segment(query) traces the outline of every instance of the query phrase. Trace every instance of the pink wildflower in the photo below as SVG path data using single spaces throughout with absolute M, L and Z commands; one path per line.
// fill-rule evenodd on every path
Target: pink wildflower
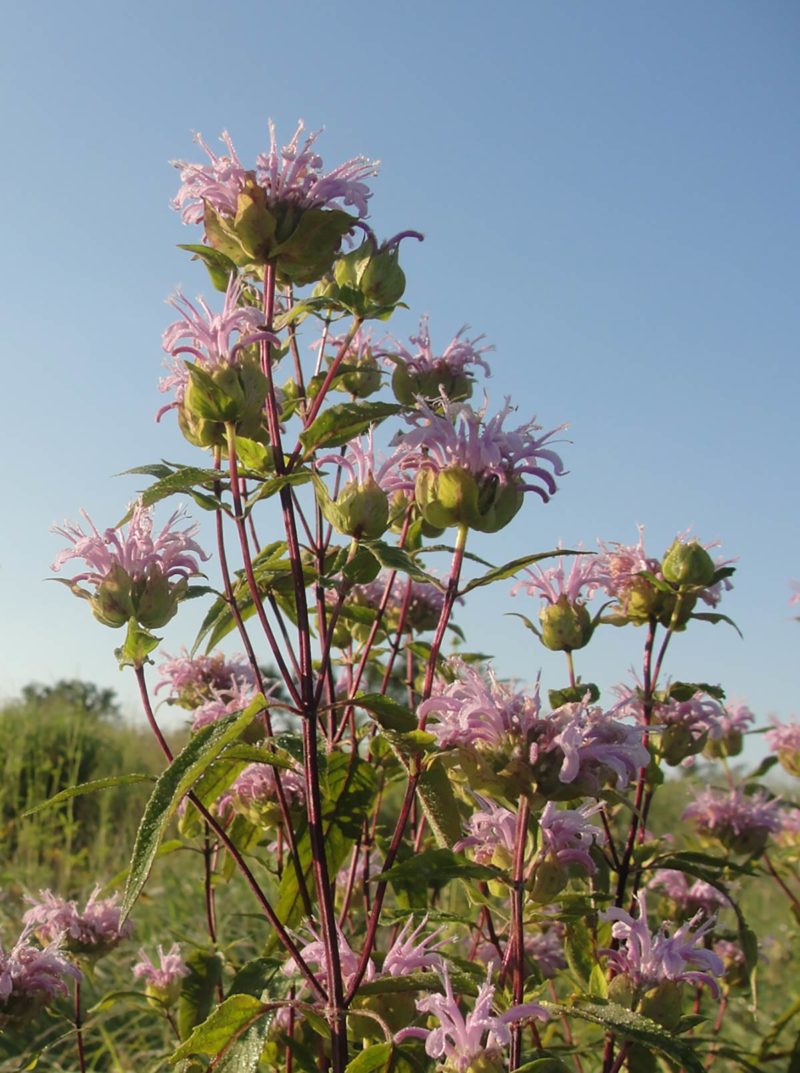
M 76 903 L 56 896 L 49 890 L 39 891 L 39 901 L 32 897 L 27 898 L 33 907 L 24 914 L 23 923 L 31 929 L 43 943 L 61 942 L 67 950 L 80 955 L 99 956 L 107 953 L 133 932 L 131 920 L 122 921 L 117 894 L 107 899 L 98 899 L 99 885 L 93 891 L 81 913 Z
M 485 798 L 477 797 L 482 807 L 470 815 L 467 825 L 468 835 L 453 846 L 456 851 L 473 850 L 474 858 L 480 864 L 491 864 L 498 852 L 510 863 L 515 847 L 517 817 L 513 812 Z
M 233 682 L 227 690 L 218 692 L 214 691 L 210 697 L 194 709 L 192 713 L 192 730 L 196 731 L 228 715 L 245 710 L 254 697 L 254 691 L 249 682 Z
M 600 811 L 602 804 L 587 804 L 578 809 L 559 809 L 551 800 L 545 807 L 540 817 L 539 822 L 542 843 L 541 848 L 541 856 L 563 866 L 575 865 L 586 874 L 595 874 L 596 866 L 590 855 L 589 851 L 600 835 L 599 829 L 588 821 L 589 817 Z
M 229 806 L 233 811 L 251 816 L 260 814 L 265 808 L 274 809 L 277 805 L 276 775 L 275 770 L 270 764 L 255 763 L 248 766 L 232 784 L 228 793 L 220 802 L 220 812 Z M 302 776 L 295 772 L 286 770 L 280 773 L 281 786 L 290 804 L 301 805 L 305 802 L 305 784 Z
M 454 660 L 449 664 L 458 676 L 451 684 L 437 683 L 435 695 L 420 705 L 419 716 L 424 725 L 432 715 L 437 719 L 429 728 L 441 748 L 459 747 L 472 748 L 500 746 L 508 737 L 525 740 L 538 717 L 540 707 L 538 695 L 531 696 L 513 691 L 505 684 L 498 682 L 490 670 L 485 677 L 480 671 L 458 660 Z
M 83 581 L 99 586 L 117 566 L 133 580 L 145 579 L 150 571 L 156 571 L 165 578 L 185 579 L 200 572 L 199 561 L 209 558 L 193 539 L 198 530 L 196 525 L 181 531 L 173 531 L 175 524 L 185 516 L 180 509 L 174 512 L 160 533 L 153 538 L 152 509 L 137 501 L 133 506 L 132 515 L 126 533 L 123 529 L 109 528 L 100 533 L 86 513 L 81 513 L 92 531 L 88 534 L 74 523 L 65 522 L 64 527 L 54 527 L 53 531 L 68 539 L 72 546 L 59 553 L 51 567 L 57 573 L 70 558 L 84 559 L 89 569 L 72 578 L 72 585 Z
M 708 883 L 701 880 L 690 881 L 684 872 L 673 869 L 658 869 L 647 885 L 648 889 L 662 893 L 673 902 L 681 913 L 692 915 L 699 910 L 709 916 L 730 905 L 730 900 L 720 891 Z
M 782 824 L 778 800 L 767 798 L 765 793 L 759 791 L 748 796 L 739 788 L 726 792 L 717 792 L 708 787 L 697 795 L 684 811 L 683 818 L 693 820 L 702 833 L 715 836 L 725 845 L 736 852 L 753 853 L 763 850 L 769 835 L 780 831 Z
M 236 214 L 238 197 L 249 182 L 255 181 L 265 191 L 268 208 L 289 204 L 302 208 L 353 207 L 359 217 L 365 216 L 370 192 L 363 180 L 377 174 L 377 165 L 363 157 L 355 158 L 322 175 L 322 160 L 312 149 L 319 132 L 308 135 L 300 146 L 300 140 L 304 127 L 301 121 L 290 143 L 282 148 L 278 148 L 274 126 L 270 120 L 270 151 L 257 156 L 255 172 L 245 170 L 238 157 L 228 134 L 224 132 L 221 137 L 229 155 L 216 156 L 198 134 L 195 139 L 209 157 L 210 164 L 194 164 L 181 161 L 174 162 L 180 170 L 181 185 L 172 206 L 181 211 L 184 223 L 200 223 L 203 218 L 203 205 L 207 202 L 221 215 L 230 217 Z
M 154 689 L 156 693 L 167 687 L 169 695 L 168 699 L 185 707 L 192 708 L 205 700 L 224 697 L 243 696 L 248 689 L 254 692 L 257 684 L 255 673 L 249 662 L 241 654 L 227 659 L 221 652 L 207 655 L 190 656 L 184 647 L 178 656 L 173 657 L 164 652 L 165 659 L 159 666 L 159 681 Z
M 624 788 L 640 769 L 649 763 L 650 753 L 642 743 L 640 730 L 617 721 L 599 708 L 573 703 L 564 705 L 553 712 L 548 720 L 549 728 L 558 731 L 539 751 L 551 751 L 557 748 L 563 752 L 564 758 L 559 774 L 559 780 L 566 785 L 579 780 L 587 792 L 599 788 L 606 768 L 615 775 L 620 787 Z
M 727 737 L 733 734 L 745 734 L 755 722 L 755 716 L 751 709 L 743 702 L 732 700 L 722 706 L 722 715 L 720 724 L 723 737 Z
M 183 400 L 189 380 L 189 373 L 182 355 L 190 355 L 200 367 L 209 372 L 225 367 L 238 365 L 246 346 L 261 340 L 277 341 L 276 337 L 262 328 L 263 314 L 258 308 L 240 305 L 242 283 L 239 277 L 231 275 L 226 292 L 222 312 L 214 314 L 202 298 L 197 298 L 199 310 L 180 291 L 170 300 L 170 304 L 180 314 L 180 319 L 172 323 L 163 334 L 162 347 L 173 359 L 170 374 L 159 381 L 160 392 L 175 390 L 175 400 L 158 410 L 157 420 L 170 409 L 178 406 Z M 234 344 L 234 334 L 239 338 Z
M 499 1061 L 502 1050 L 511 1043 L 510 1025 L 532 1019 L 547 1020 L 550 1014 L 535 1002 L 512 1007 L 499 1016 L 491 1012 L 495 988 L 487 981 L 481 985 L 473 1008 L 465 1017 L 454 994 L 446 965 L 442 964 L 438 970 L 445 994 L 432 994 L 416 1000 L 417 1011 L 437 1017 L 440 1026 L 434 1029 L 406 1028 L 396 1035 L 398 1043 L 408 1038 L 424 1039 L 426 1053 L 432 1058 L 441 1060 L 456 1073 L 465 1073 L 478 1058 Z
M 426 468 L 438 473 L 451 468 L 464 469 L 477 478 L 494 479 L 501 485 L 512 484 L 517 491 L 537 493 L 546 503 L 557 490 L 554 477 L 565 473 L 560 457 L 546 445 L 560 427 L 537 437 L 540 427 L 532 420 L 513 430 L 504 430 L 503 425 L 513 408 L 508 397 L 504 408 L 489 420 L 485 420 L 485 410 L 476 411 L 467 403 L 443 403 L 444 414 L 436 413 L 425 401 L 419 401 L 416 412 L 407 419 L 416 427 L 396 438 L 405 453 L 400 465 L 413 473 Z
M 179 979 L 189 974 L 189 970 L 182 957 L 179 943 L 174 943 L 166 953 L 160 944 L 157 948 L 159 963 L 155 965 L 142 947 L 139 951 L 140 961 L 133 966 L 133 977 L 144 979 L 147 984 L 161 992 L 168 992 Z
M 311 942 L 302 947 L 299 952 L 305 963 L 316 970 L 324 977 L 327 972 L 327 958 L 324 942 L 309 925 L 309 930 L 313 938 Z M 337 929 L 338 949 L 343 981 L 346 988 L 355 977 L 359 964 L 359 956 L 353 951 L 343 933 Z M 292 958 L 283 965 L 282 972 L 286 975 L 293 975 L 296 970 L 294 960 Z M 368 982 L 375 977 L 375 967 L 369 960 L 363 979 Z
M 654 934 L 650 932 L 647 920 L 646 894 L 641 890 L 637 896 L 639 912 L 636 918 L 621 908 L 612 907 L 603 914 L 605 918 L 613 921 L 612 936 L 621 942 L 618 950 L 603 949 L 598 952 L 606 956 L 609 964 L 615 972 L 629 977 L 637 991 L 647 991 L 667 980 L 707 985 L 716 997 L 720 994 L 715 978 L 723 974 L 722 961 L 716 954 L 700 945 L 713 928 L 715 920 L 708 920 L 696 927 L 702 916 L 699 912 L 689 922 L 682 925 L 670 937 L 667 923 L 662 924 Z
M 800 751 L 800 722 L 783 723 L 777 719 L 773 719 L 773 728 L 765 734 L 765 739 L 771 750 L 777 753 L 785 752 L 795 753 Z
M 523 571 L 527 576 L 516 583 L 512 590 L 512 595 L 517 595 L 521 589 L 531 596 L 539 596 L 549 604 L 554 605 L 564 596 L 570 604 L 582 603 L 590 599 L 602 584 L 604 576 L 598 556 L 586 554 L 560 557 L 556 565 L 545 569 L 537 566 Z
M 435 355 L 432 348 L 429 327 L 429 316 L 423 315 L 420 320 L 418 335 L 408 338 L 415 350 L 410 350 L 397 340 L 392 340 L 391 350 L 383 351 L 388 356 L 384 359 L 388 365 L 397 364 L 392 359 L 396 357 L 402 360 L 406 367 L 416 373 L 445 372 L 450 374 L 463 373 L 467 365 L 476 365 L 481 367 L 487 376 L 491 375 L 490 368 L 481 355 L 494 349 L 493 345 L 477 346 L 486 336 L 481 335 L 470 340 L 463 337 L 468 329 L 466 324 L 458 331 L 441 355 Z
M 417 927 L 409 933 L 413 923 L 411 917 L 406 921 L 395 939 L 384 960 L 380 975 L 401 976 L 421 970 L 438 967 L 442 960 L 437 951 L 448 941 L 439 939 L 443 931 L 442 926 L 422 938 L 418 938 L 427 924 L 427 914 Z
M 41 950 L 29 941 L 33 928 L 29 924 L 24 929 L 14 946 L 7 953 L 0 942 L 0 1027 L 9 1022 L 28 1020 L 57 997 L 67 995 L 68 989 L 66 978 L 81 980 L 82 973 L 69 962 L 58 948 L 58 942 L 51 942 Z

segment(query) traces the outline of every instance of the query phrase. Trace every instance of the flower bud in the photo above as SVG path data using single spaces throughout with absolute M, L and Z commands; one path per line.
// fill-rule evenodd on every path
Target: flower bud
M 672 585 L 706 587 L 713 583 L 716 567 L 711 557 L 696 539 L 683 543 L 677 538 L 668 550 L 663 560 L 661 568 L 664 579 Z
M 584 647 L 590 639 L 593 631 L 590 613 L 582 603 L 570 603 L 566 593 L 562 593 L 556 603 L 544 605 L 540 611 L 541 637 L 543 643 L 549 650 L 569 652 Z
M 177 1003 L 181 992 L 181 977 L 175 977 L 167 985 L 161 985 L 154 983 L 146 983 L 145 993 L 151 1006 L 158 1010 L 163 1011 L 172 1007 Z
M 360 286 L 367 299 L 376 306 L 391 306 L 400 301 L 405 290 L 405 276 L 398 262 L 398 246 L 396 245 L 388 249 L 380 249 L 370 258 L 361 277 Z
M 134 614 L 138 622 L 147 629 L 156 629 L 163 626 L 174 617 L 177 611 L 178 602 L 183 595 L 187 586 L 184 578 L 176 583 L 168 581 L 156 564 L 151 564 L 147 569 L 145 576 L 137 580 L 135 587 L 135 607 Z
M 741 753 L 743 746 L 743 734 L 741 730 L 733 729 L 718 738 L 707 740 L 704 749 L 704 755 L 709 758 L 714 759 L 735 757 Z M 800 773 L 800 765 L 798 765 L 798 773 Z
M 389 522 L 389 498 L 370 474 L 364 484 L 353 480 L 348 483 L 335 500 L 335 509 L 338 520 L 336 524 L 340 531 L 357 539 L 377 539 L 385 533 Z

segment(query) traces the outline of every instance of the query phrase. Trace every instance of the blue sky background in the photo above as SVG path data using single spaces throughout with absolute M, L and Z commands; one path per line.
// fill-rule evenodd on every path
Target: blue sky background
M 311 129 L 327 126 L 319 147 L 328 167 L 360 152 L 383 161 L 372 204 L 372 224 L 382 236 L 410 226 L 426 232 L 425 244 L 404 247 L 410 310 L 392 325 L 404 337 L 428 311 L 435 343 L 442 347 L 465 321 L 495 344 L 492 406 L 511 393 L 523 420 L 535 413 L 546 427 L 570 422 L 563 454 L 570 471 L 549 507 L 531 501 L 499 539 L 475 546 L 496 561 L 564 542 L 634 541 L 640 521 L 655 555 L 686 527 L 740 559 L 735 588 L 721 608 L 741 623 L 745 643 L 726 627 L 702 626 L 677 639 L 670 667 L 676 677 L 719 681 L 762 715 L 795 713 L 799 627 L 791 618 L 789 580 L 800 575 L 798 491 L 798 137 L 800 10 L 794 2 L 614 3 L 464 2 L 373 4 L 184 3 L 112 5 L 90 2 L 8 6 L 3 18 L 0 94 L 6 165 L 0 170 L 3 246 L 0 262 L 5 488 L 0 544 L 0 697 L 9 697 L 28 681 L 80 676 L 116 688 L 133 714 L 133 684 L 117 671 L 111 650 L 121 638 L 101 626 L 60 586 L 42 582 L 61 543 L 47 529 L 85 506 L 100 526 L 115 523 L 139 484 L 111 474 L 156 459 L 198 460 L 169 420 L 155 426 L 161 333 L 171 318 L 163 299 L 179 284 L 190 294 L 210 291 L 203 272 L 175 244 L 199 240 L 168 207 L 178 179 L 168 160 L 198 157 L 190 133 L 200 129 L 210 142 L 227 127 L 244 161 L 266 146 L 270 115 L 287 141 L 301 115 Z M 504 611 L 537 609 L 501 589 L 481 591 L 460 617 L 475 647 L 496 654 L 500 673 L 562 684 L 562 665 Z M 641 632 L 608 630 L 577 660 L 580 673 L 607 686 L 640 660 Z M 192 639 L 197 612 L 182 613 L 164 632 L 168 651 Z

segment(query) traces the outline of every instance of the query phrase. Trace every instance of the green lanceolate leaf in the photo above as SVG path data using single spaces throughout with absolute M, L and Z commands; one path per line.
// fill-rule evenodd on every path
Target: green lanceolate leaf
M 596 964 L 596 959 L 591 931 L 584 920 L 576 919 L 567 923 L 564 947 L 566 959 L 570 969 L 585 985 L 589 983 L 592 971 Z
M 417 794 L 421 802 L 426 817 L 436 840 L 440 847 L 452 847 L 463 835 L 462 825 L 458 807 L 449 777 L 443 764 L 437 759 L 421 773 L 417 787 Z
M 197 1025 L 186 1040 L 174 1051 L 169 1060 L 174 1063 L 183 1058 L 198 1054 L 214 1057 L 228 1047 L 252 1024 L 267 1012 L 260 1000 L 245 994 L 238 994 L 225 999 L 202 1023 Z
M 128 878 L 121 909 L 122 921 L 128 916 L 145 884 L 156 853 L 169 821 L 183 798 L 227 745 L 236 740 L 266 703 L 262 695 L 257 695 L 245 711 L 227 716 L 196 732 L 187 744 L 157 781 L 146 807 L 136 837 Z
M 353 702 L 354 706 L 368 711 L 383 728 L 401 733 L 415 730 L 417 726 L 417 720 L 409 709 L 388 697 L 373 693 L 367 694 L 359 693 Z
M 213 951 L 197 949 L 189 954 L 185 960 L 189 973 L 182 981 L 178 1004 L 177 1021 L 180 1038 L 184 1041 L 190 1035 L 195 1027 L 205 1021 L 215 1003 L 216 991 L 222 975 L 222 964 L 220 956 Z
M 624 1038 L 643 1045 L 661 1054 L 682 1066 L 687 1073 L 705 1073 L 705 1067 L 694 1049 L 688 1042 L 676 1037 L 661 1025 L 616 1003 L 609 1002 L 601 1003 L 580 999 L 569 1005 L 541 1001 L 544 1007 L 556 1013 L 578 1018 L 603 1027 Z
M 234 262 L 222 252 L 208 246 L 193 244 L 178 244 L 178 248 L 185 250 L 194 254 L 193 260 L 202 260 L 206 267 L 213 285 L 218 291 L 226 292 L 231 274 L 235 274 L 237 270 Z
M 494 567 L 481 577 L 469 581 L 460 592 L 462 596 L 475 588 L 491 584 L 496 581 L 508 579 L 527 566 L 542 560 L 557 556 L 586 554 L 576 550 L 557 549 L 550 551 L 544 552 L 518 558 L 498 567 Z
M 340 446 L 391 416 L 398 413 L 402 409 L 399 405 L 380 402 L 338 403 L 326 409 L 301 433 L 299 438 L 307 457 L 316 449 Z
M 131 618 L 128 622 L 125 641 L 123 645 L 113 651 L 121 669 L 128 666 L 136 668 L 140 668 L 150 662 L 149 655 L 159 644 L 161 640 L 149 630 L 139 624 L 135 618 Z
M 744 639 L 742 632 L 736 623 L 728 616 L 720 613 L 710 612 L 695 612 L 690 615 L 690 618 L 716 624 L 720 622 L 724 622 L 733 627 L 736 631 L 740 638 Z
M 380 1043 L 367 1047 L 348 1063 L 345 1073 L 389 1073 L 391 1068 L 396 1047 L 393 1043 Z
M 362 547 L 366 547 L 384 569 L 397 571 L 406 575 L 415 581 L 426 584 L 431 584 L 442 591 L 442 586 L 440 580 L 423 570 L 409 554 L 400 548 L 389 545 L 382 541 L 377 540 L 363 543 Z
M 419 970 L 399 976 L 382 976 L 360 985 L 357 994 L 361 997 L 384 994 L 402 993 L 412 991 L 443 993 L 444 987 L 440 975 L 434 971 Z M 451 967 L 448 974 L 453 987 L 458 994 L 476 996 L 478 989 L 478 982 L 466 972 L 455 970 Z
M 427 850 L 413 856 L 382 873 L 372 877 L 374 881 L 388 881 L 397 889 L 409 888 L 432 887 L 439 888 L 454 878 L 487 880 L 499 878 L 500 872 L 495 868 L 478 864 L 447 848 Z
M 38 804 L 21 814 L 21 818 L 26 818 L 50 807 L 72 798 L 119 786 L 137 783 L 154 781 L 154 776 L 143 774 L 128 774 L 108 777 L 90 781 L 77 786 L 66 788 L 47 800 Z

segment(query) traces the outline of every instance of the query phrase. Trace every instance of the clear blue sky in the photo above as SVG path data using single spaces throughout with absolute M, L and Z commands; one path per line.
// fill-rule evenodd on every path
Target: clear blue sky
M 288 141 L 298 117 L 327 130 L 319 146 L 329 166 L 360 152 L 383 161 L 372 204 L 372 223 L 381 235 L 411 226 L 426 232 L 425 244 L 405 250 L 410 312 L 393 328 L 403 335 L 428 311 L 435 343 L 444 344 L 465 321 L 494 341 L 492 403 L 511 393 L 523 419 L 535 412 L 546 427 L 569 421 L 568 475 L 549 507 L 530 503 L 499 541 L 482 549 L 496 561 L 564 542 L 633 541 L 640 521 L 656 554 L 687 526 L 739 559 L 740 574 L 723 608 L 741 623 L 746 643 L 725 627 L 702 627 L 675 645 L 674 674 L 720 681 L 761 713 L 797 714 L 796 671 L 800 626 L 790 620 L 789 579 L 800 575 L 798 372 L 800 9 L 794 2 L 618 3 L 513 2 L 351 3 L 59 3 L 7 5 L 3 20 L 0 92 L 5 161 L 0 173 L 3 244 L 1 279 L 5 473 L 0 551 L 0 696 L 11 696 L 27 681 L 79 676 L 116 688 L 133 711 L 133 691 L 110 654 L 118 640 L 59 586 L 43 582 L 60 542 L 47 529 L 85 506 L 101 526 L 117 521 L 138 483 L 111 474 L 160 457 L 188 461 L 196 457 L 169 422 L 155 426 L 161 332 L 171 318 L 163 299 L 180 283 L 190 295 L 208 288 L 202 271 L 174 246 L 197 239 L 168 207 L 177 182 L 167 160 L 196 156 L 190 133 L 200 129 L 210 141 L 228 127 L 244 160 L 265 146 L 270 115 Z M 531 679 L 542 664 L 548 684 L 560 684 L 562 669 L 504 610 L 528 610 L 501 591 L 482 595 L 460 616 L 478 648 L 497 653 L 499 672 Z M 610 630 L 578 667 L 605 685 L 637 661 L 640 635 Z M 168 650 L 192 638 L 191 612 L 166 630 Z

